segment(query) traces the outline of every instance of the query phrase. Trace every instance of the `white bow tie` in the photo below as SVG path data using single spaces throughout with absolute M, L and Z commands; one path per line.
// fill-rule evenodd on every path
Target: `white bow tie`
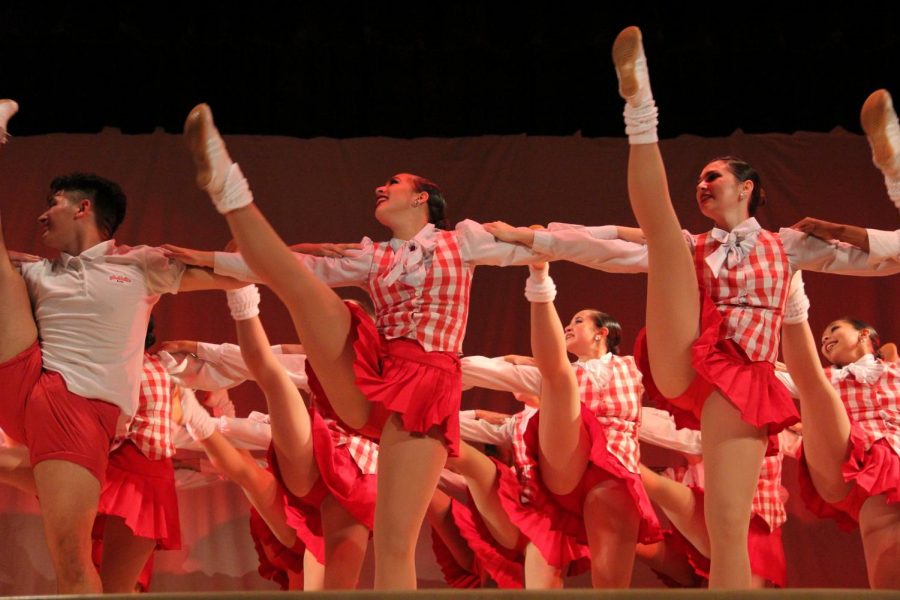
M 872 355 L 867 355 L 856 362 L 847 365 L 839 369 L 834 370 L 832 376 L 834 382 L 836 383 L 844 380 L 851 375 L 859 382 L 871 385 L 875 384 L 880 378 L 884 371 L 884 365 L 880 362 L 876 361 Z
M 394 251 L 390 267 L 383 280 L 388 285 L 392 285 L 403 276 L 404 282 L 413 287 L 418 288 L 424 283 L 425 275 L 425 258 L 432 253 L 436 243 L 434 237 L 432 228 L 427 228 L 410 240 L 403 242 L 401 246 Z
M 743 231 L 740 225 L 735 230 L 728 232 L 715 227 L 711 232 L 711 237 L 720 243 L 719 247 L 704 260 L 717 278 L 724 264 L 730 268 L 734 267 L 747 257 L 755 245 L 759 234 L 759 228 Z
M 610 353 L 598 359 L 593 359 L 586 361 L 578 361 L 574 364 L 582 367 L 585 371 L 592 383 L 598 388 L 605 388 L 608 384 L 612 375 L 612 369 L 610 363 Z

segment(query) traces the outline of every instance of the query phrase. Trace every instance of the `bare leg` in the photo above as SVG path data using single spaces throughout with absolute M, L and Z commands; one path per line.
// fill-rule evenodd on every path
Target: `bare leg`
M 679 584 L 685 587 L 697 587 L 698 579 L 686 555 L 680 552 L 673 551 L 669 545 L 665 541 L 652 544 L 636 544 L 636 557 L 653 570 L 669 577 Z
M 701 416 L 701 428 L 704 452 L 705 486 L 705 513 L 710 542 L 710 588 L 747 588 L 751 586 L 751 576 L 748 547 L 748 526 L 751 516 L 752 503 L 767 443 L 767 433 L 742 421 L 738 410 L 717 391 L 707 398 Z
M 325 589 L 324 583 L 326 570 L 324 565 L 322 565 L 308 549 L 304 552 L 303 565 L 303 591 L 321 591 Z M 289 583 L 291 591 L 301 589 L 298 585 L 298 577 L 292 573 L 289 576 Z
M 279 297 L 289 310 L 297 332 L 303 342 L 307 355 L 336 411 L 346 423 L 355 428 L 362 427 L 368 421 L 369 403 L 354 384 L 353 364 L 354 356 L 348 341 L 350 322 L 349 311 L 338 296 L 299 262 L 253 203 L 227 213 L 226 220 L 247 264 Z M 185 124 L 185 134 L 198 168 L 198 183 L 214 194 L 221 191 L 227 180 L 223 172 L 228 170 L 231 164 L 207 106 L 201 105 L 192 111 Z M 210 152 L 209 145 L 221 144 L 220 152 Z
M 453 519 L 451 512 L 451 498 L 445 493 L 438 489 L 430 502 L 426 516 L 430 525 L 447 547 L 455 560 L 463 569 L 472 572 L 474 568 L 475 556 L 468 544 L 462 537 Z
M 793 380 L 799 391 L 804 428 L 803 443 L 804 453 L 814 486 L 826 502 L 835 502 L 841 500 L 849 493 L 852 485 L 844 481 L 841 467 L 849 455 L 850 422 L 842 401 L 827 379 L 819 362 L 816 345 L 807 321 L 794 324 L 784 324 L 782 330 L 782 345 L 785 362 Z
M 258 466 L 253 458 L 248 452 L 235 449 L 220 433 L 216 432 L 209 437 L 198 441 L 215 467 L 227 477 L 239 485 L 247 498 L 266 523 L 279 542 L 288 547 L 293 547 L 297 539 L 296 531 L 287 524 L 283 507 L 277 497 L 277 483 L 272 473 Z
M 561 570 L 547 563 L 540 551 L 532 542 L 526 545 L 524 570 L 525 584 L 526 589 L 561 589 L 563 586 L 563 575 Z
M 382 434 L 378 462 L 378 499 L 376 505 L 374 537 L 376 562 L 375 569 L 375 589 L 415 589 L 417 585 L 414 559 L 416 543 L 423 520 L 447 457 L 447 451 L 440 441 L 429 437 L 414 436 L 402 430 L 399 418 L 394 414 L 386 424 Z
M 571 492 L 582 478 L 586 467 L 590 450 L 590 443 L 581 418 L 581 404 L 576 377 L 567 357 L 563 326 L 552 302 L 531 302 L 531 343 L 534 359 L 542 377 L 539 428 L 540 463 L 542 479 L 550 491 L 557 494 L 566 494 Z
M 34 467 L 34 476 L 42 511 L 46 538 L 57 577 L 58 592 L 62 594 L 97 593 L 102 592 L 101 581 L 91 560 L 91 533 L 99 502 L 100 484 L 84 467 L 70 462 L 58 460 L 45 460 Z
M 37 340 L 37 331 L 30 302 L 24 281 L 10 261 L 2 231 L 2 223 L 0 223 L 0 363 L 6 362 L 31 346 Z
M 322 502 L 321 512 L 325 537 L 325 567 L 324 589 L 356 589 L 368 545 L 369 529 L 350 515 L 331 495 Z
M 699 502 L 693 492 L 686 486 L 654 472 L 641 464 L 641 476 L 646 491 L 651 500 L 660 507 L 676 529 L 689 540 L 691 544 L 705 556 L 710 557 L 710 547 L 709 536 L 706 525 L 703 502 Z
M 302 497 L 309 493 L 319 476 L 313 450 L 311 419 L 299 392 L 271 351 L 267 337 L 258 317 L 235 321 L 238 334 L 238 340 L 244 360 L 266 397 L 271 422 L 272 440 L 279 463 L 280 472 L 285 485 L 295 496 Z
M 521 532 L 513 523 L 500 502 L 498 478 L 495 464 L 488 457 L 462 440 L 460 446 L 460 456 L 456 458 L 448 458 L 447 465 L 464 476 L 477 509 L 490 533 L 499 544 L 508 549 L 517 548 Z
M 591 490 L 585 499 L 584 518 L 591 555 L 591 569 L 593 588 L 626 588 L 630 586 L 635 556 L 635 548 L 640 525 L 640 517 L 623 483 L 612 481 L 606 481 Z
M 103 546 L 103 556 L 100 568 L 100 575 L 104 593 L 114 593 L 129 594 L 133 592 L 139 576 L 156 545 L 157 540 L 136 536 L 120 517 L 108 516 L 105 520 Z
M 860 528 L 866 560 L 869 583 L 873 589 L 900 589 L 900 517 L 900 504 L 887 504 L 885 496 L 881 495 L 867 499 L 860 510 Z

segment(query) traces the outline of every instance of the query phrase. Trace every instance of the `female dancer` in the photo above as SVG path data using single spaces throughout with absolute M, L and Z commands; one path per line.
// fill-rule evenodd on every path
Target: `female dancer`
M 521 366 L 465 373 L 464 379 L 496 389 L 541 394 L 541 409 L 529 422 L 517 455 L 518 475 L 498 464 L 488 471 L 471 464 L 458 468 L 470 481 L 470 489 L 485 520 L 502 534 L 495 539 L 503 541 L 504 519 L 527 537 L 525 578 L 527 587 L 559 586 L 564 570 L 579 559 L 589 559 L 594 587 L 627 587 L 630 583 L 636 541 L 647 543 L 659 539 L 658 523 L 640 481 L 637 431 L 640 418 L 641 378 L 632 358 L 617 356 L 621 330 L 615 319 L 596 310 L 581 310 L 564 330 L 553 305 L 555 287 L 544 269 L 534 268 L 526 286 L 526 295 L 531 302 L 532 346 L 535 367 Z M 499 484 L 499 515 L 483 496 Z M 568 362 L 567 351 L 579 357 L 574 364 Z M 500 479 L 489 487 L 482 482 Z M 507 535 L 506 548 L 513 538 Z
M 228 292 L 229 306 L 236 323 L 241 354 L 250 373 L 265 394 L 269 409 L 272 438 L 268 470 L 260 469 L 249 456 L 234 449 L 216 430 L 216 423 L 192 397 L 188 396 L 185 403 L 185 420 L 193 437 L 199 441 L 216 466 L 240 485 L 256 510 L 251 516 L 251 528 L 260 558 L 260 573 L 291 589 L 351 589 L 356 587 L 374 517 L 375 465 L 378 449 L 372 442 L 345 432 L 335 424 L 326 422 L 314 409 L 307 410 L 296 386 L 272 351 L 258 317 L 259 295 L 255 285 Z M 325 568 L 321 580 L 317 575 L 322 564 Z
M 366 239 L 357 255 L 342 259 L 299 257 L 288 249 L 255 206 L 246 181 L 231 160 L 215 128 L 209 108 L 201 104 L 188 116 L 185 133 L 198 169 L 197 183 L 209 193 L 227 220 L 250 270 L 277 293 L 288 308 L 315 373 L 310 382 L 318 396 L 326 396 L 343 423 L 381 439 L 375 536 L 376 588 L 415 588 L 414 543 L 448 453 L 455 456 L 458 446 L 459 372 L 458 356 L 465 328 L 472 271 L 476 264 L 522 264 L 539 260 L 530 250 L 499 243 L 478 224 L 463 222 L 453 231 L 440 231 L 445 203 L 439 188 L 421 177 L 401 173 L 376 189 L 375 216 L 395 236 L 391 242 L 375 244 Z M 327 284 L 366 286 L 376 305 L 377 327 L 360 317 L 358 309 L 342 302 Z M 246 268 L 240 277 L 251 277 Z
M 878 356 L 878 336 L 873 327 L 852 319 L 838 319 L 827 326 L 821 339 L 821 353 L 832 365 L 823 371 L 816 355 L 815 343 L 806 319 L 807 301 L 799 278 L 792 289 L 792 302 L 800 306 L 795 318 L 786 318 L 783 333 L 784 358 L 799 395 L 804 422 L 803 459 L 801 473 L 801 490 L 810 508 L 819 515 L 833 518 L 846 527 L 860 526 L 870 585 L 874 588 L 900 588 L 900 483 L 900 364 L 883 362 Z
M 831 245 L 793 230 L 782 229 L 778 235 L 763 230 L 751 216 L 765 198 L 757 173 L 748 164 L 733 157 L 715 160 L 702 169 L 697 186 L 697 201 L 701 212 L 717 225 L 709 234 L 684 237 L 671 203 L 665 170 L 657 142 L 657 110 L 653 100 L 639 28 L 629 27 L 618 35 L 612 51 L 625 107 L 626 132 L 629 136 L 628 188 L 631 205 L 646 241 L 646 247 L 621 241 L 611 244 L 595 237 L 617 237 L 616 228 L 583 229 L 568 228 L 549 239 L 541 232 L 497 226 L 490 230 L 501 239 L 521 242 L 549 255 L 564 251 L 571 260 L 578 245 L 582 264 L 608 270 L 649 271 L 646 328 L 647 357 L 640 353 L 639 362 L 648 361 L 653 382 L 644 374 L 648 390 L 652 383 L 674 408 L 682 408 L 679 425 L 701 425 L 706 473 L 705 513 L 710 537 L 711 558 L 710 587 L 747 588 L 752 582 L 747 546 L 747 523 L 763 457 L 767 450 L 767 439 L 799 419 L 793 404 L 772 373 L 790 270 L 799 268 L 855 274 L 900 272 L 900 264 L 889 261 L 870 266 L 867 254 L 855 248 Z M 750 466 L 735 470 L 734 464 Z

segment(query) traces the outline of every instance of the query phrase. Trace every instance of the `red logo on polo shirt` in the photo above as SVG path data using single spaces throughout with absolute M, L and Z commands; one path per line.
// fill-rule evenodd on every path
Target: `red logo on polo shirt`
M 120 283 L 131 283 L 132 281 L 130 278 L 124 275 L 119 275 L 110 275 L 108 280 Z

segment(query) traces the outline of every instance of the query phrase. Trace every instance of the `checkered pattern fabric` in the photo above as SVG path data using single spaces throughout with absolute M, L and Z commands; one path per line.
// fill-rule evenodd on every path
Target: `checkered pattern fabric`
M 377 474 L 378 444 L 368 439 L 348 431 L 340 426 L 337 422 L 331 419 L 325 419 L 326 424 L 331 433 L 336 446 L 346 446 L 350 454 L 363 474 L 370 475 Z
M 368 282 L 368 290 L 375 306 L 377 328 L 388 339 L 408 337 L 417 340 L 426 351 L 443 351 L 460 353 L 468 316 L 469 296 L 474 266 L 463 261 L 455 232 L 435 231 L 436 243 L 422 288 L 418 288 L 398 280 L 389 286 L 384 280 L 390 269 L 393 251 L 389 243 L 375 244 L 371 273 Z
M 879 439 L 885 439 L 899 456 L 900 454 L 900 363 L 886 363 L 879 361 L 884 369 L 878 381 L 871 385 L 857 380 L 852 374 L 841 381 L 835 382 L 831 374 L 836 370 L 828 366 L 826 373 L 840 396 L 851 420 L 863 430 L 867 437 L 867 449 Z
M 695 246 L 694 256 L 698 279 L 722 315 L 725 328 L 724 337 L 735 341 L 746 353 L 751 360 L 773 362 L 777 359 L 783 311 L 789 288 L 791 268 L 781 242 L 777 235 L 765 230 L 760 230 L 756 243 L 746 258 L 734 268 L 723 269 L 719 274 L 712 273 L 705 261 L 706 257 L 716 251 L 720 244 L 708 233 L 692 236 Z
M 172 409 L 172 382 L 167 372 L 157 357 L 145 353 L 143 363 L 143 371 L 141 381 L 138 407 L 130 424 L 125 438 L 132 441 L 148 459 L 157 460 L 174 456 L 175 448 L 172 439 L 171 413 Z

